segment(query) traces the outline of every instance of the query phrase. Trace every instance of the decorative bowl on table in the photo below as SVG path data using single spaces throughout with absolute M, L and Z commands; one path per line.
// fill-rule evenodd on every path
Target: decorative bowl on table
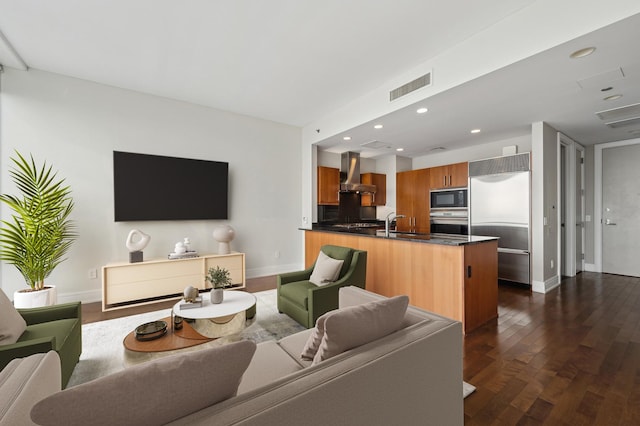
M 167 330 L 167 323 L 164 321 L 154 321 L 143 324 L 139 326 L 135 329 L 135 338 L 140 341 L 147 341 L 156 339 L 161 337 L 166 334 Z

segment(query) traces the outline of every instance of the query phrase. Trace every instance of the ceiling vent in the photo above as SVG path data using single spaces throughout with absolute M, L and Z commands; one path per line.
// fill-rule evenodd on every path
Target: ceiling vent
M 607 122 L 606 125 L 611 128 L 618 128 L 630 126 L 640 124 L 640 117 L 633 117 L 627 119 L 610 122 Z
M 616 121 L 629 118 L 634 118 L 640 116 L 640 103 L 625 106 L 602 111 L 595 113 L 599 118 L 603 120 L 611 120 Z
M 384 143 L 380 141 L 376 140 L 372 141 L 361 144 L 362 147 L 374 149 L 388 148 L 391 146 L 388 144 Z
M 424 87 L 430 86 L 432 82 L 431 76 L 432 74 L 430 70 L 428 73 L 422 76 L 391 91 L 390 92 L 390 101 L 392 101 Z

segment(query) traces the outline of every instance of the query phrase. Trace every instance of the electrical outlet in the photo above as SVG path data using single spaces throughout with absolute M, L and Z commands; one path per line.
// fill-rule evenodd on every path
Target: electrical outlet
M 554 261 L 552 258 L 550 262 L 551 269 L 555 268 L 554 267 Z
M 280 251 L 276 250 L 274 254 L 274 256 L 277 260 L 280 256 Z
M 88 270 L 88 278 L 91 279 L 96 279 L 97 277 L 97 269 L 93 268 Z

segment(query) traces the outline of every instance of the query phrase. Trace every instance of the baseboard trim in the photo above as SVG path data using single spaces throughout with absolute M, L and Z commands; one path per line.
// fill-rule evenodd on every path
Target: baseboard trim
M 551 277 L 543 282 L 534 280 L 532 284 L 532 291 L 539 293 L 546 293 L 555 288 L 559 286 L 561 282 L 561 277 L 557 275 L 552 277 Z

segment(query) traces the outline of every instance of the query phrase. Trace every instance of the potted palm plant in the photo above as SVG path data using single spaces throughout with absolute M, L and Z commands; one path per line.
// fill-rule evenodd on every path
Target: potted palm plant
M 208 269 L 208 273 L 205 277 L 206 281 L 211 283 L 212 287 L 211 294 L 211 302 L 215 304 L 221 303 L 223 300 L 224 292 L 224 288 L 231 287 L 232 283 L 229 271 L 225 268 L 221 268 L 217 265 L 215 268 L 211 267 Z
M 14 306 L 19 307 L 33 307 L 56 303 L 55 287 L 46 285 L 44 281 L 59 264 L 65 260 L 65 255 L 77 236 L 74 231 L 74 224 L 69 218 L 74 205 L 70 193 L 70 187 L 64 184 L 64 179 L 57 179 L 54 171 L 45 162 L 38 168 L 32 155 L 28 161 L 18 151 L 12 159 L 13 167 L 9 173 L 19 192 L 19 196 L 0 194 L 0 200 L 14 211 L 10 220 L 2 220 L 0 231 L 0 259 L 15 266 L 24 278 L 30 288 L 14 292 Z

